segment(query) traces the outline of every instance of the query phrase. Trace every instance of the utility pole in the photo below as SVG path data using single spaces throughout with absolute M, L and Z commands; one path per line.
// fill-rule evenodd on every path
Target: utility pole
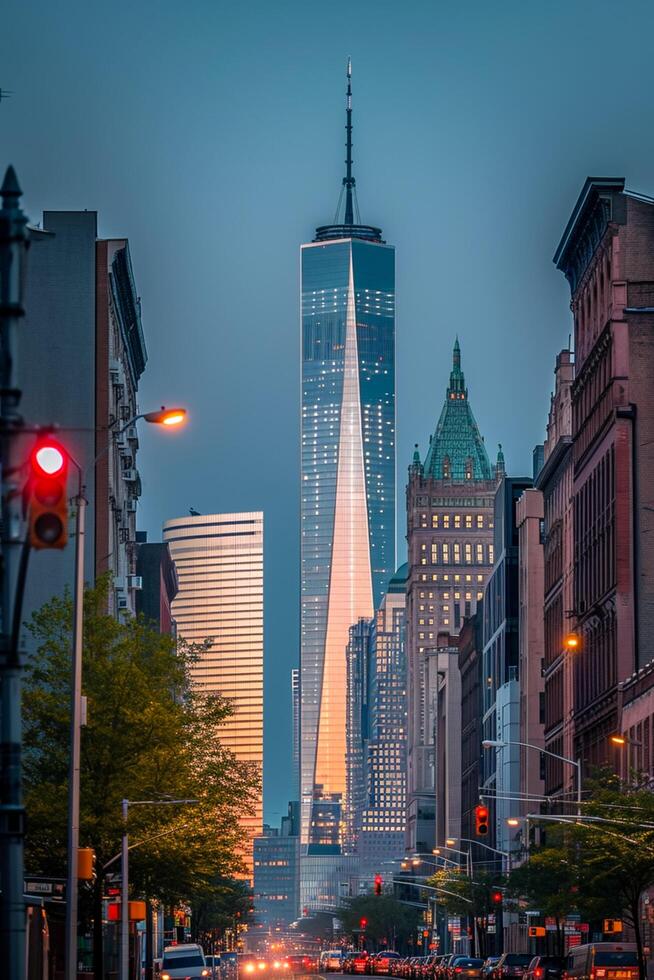
M 0 959 L 6 980 L 25 980 L 25 923 L 23 850 L 24 834 L 24 812 L 22 800 L 21 771 L 22 725 L 21 716 L 21 680 L 22 664 L 18 646 L 18 629 L 14 627 L 14 607 L 13 588 L 17 571 L 17 558 L 21 545 L 21 499 L 15 442 L 22 423 L 19 412 L 21 394 L 17 379 L 17 354 L 19 325 L 24 315 L 22 290 L 25 254 L 28 246 L 27 219 L 19 205 L 21 190 L 13 167 L 9 166 L 0 189 L 1 206 L 0 213 L 0 439 L 2 546 L 1 563 L 0 708 Z

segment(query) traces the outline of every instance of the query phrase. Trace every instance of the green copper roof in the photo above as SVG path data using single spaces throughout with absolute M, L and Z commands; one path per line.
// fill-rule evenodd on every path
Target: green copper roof
M 439 479 L 448 479 L 454 482 L 464 482 L 468 480 L 492 480 L 492 471 L 483 441 L 468 401 L 468 394 L 462 369 L 459 343 L 457 337 L 453 352 L 453 367 L 444 405 L 424 463 L 424 476 Z

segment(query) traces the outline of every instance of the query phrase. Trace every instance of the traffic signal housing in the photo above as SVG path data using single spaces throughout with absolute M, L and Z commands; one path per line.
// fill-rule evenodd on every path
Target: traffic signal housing
M 95 862 L 95 852 L 93 848 L 88 847 L 84 848 L 78 848 L 78 871 L 77 875 L 78 879 L 83 880 L 90 881 L 94 879 L 96 875 Z
M 38 440 L 33 450 L 30 459 L 30 472 L 26 489 L 28 517 L 28 540 L 31 547 L 37 549 L 63 549 L 68 541 L 68 508 L 67 485 L 69 456 L 60 444 L 49 438 Z
M 491 892 L 491 903 L 495 906 L 501 906 L 503 899 L 503 892 L 499 889 L 493 889 Z
M 489 826 L 489 814 L 488 807 L 479 804 L 475 809 L 475 828 L 477 836 L 485 836 L 488 834 Z
M 376 874 L 374 881 L 374 894 L 379 897 L 382 893 L 383 881 L 381 874 Z

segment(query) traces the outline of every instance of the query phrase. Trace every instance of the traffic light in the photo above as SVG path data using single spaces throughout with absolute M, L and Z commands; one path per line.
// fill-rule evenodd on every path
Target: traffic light
M 95 868 L 95 853 L 93 848 L 78 848 L 78 871 L 77 876 L 79 880 L 92 881 L 95 877 L 96 873 Z
M 28 540 L 33 549 L 61 549 L 66 545 L 68 536 L 68 513 L 67 482 L 69 458 L 62 446 L 50 438 L 45 438 L 38 441 L 32 452 L 30 459 L 30 474 L 26 490 L 28 510 Z
M 496 906 L 501 905 L 503 900 L 503 892 L 499 889 L 493 889 L 491 892 L 491 903 Z
M 487 807 L 479 804 L 475 809 L 475 827 L 477 836 L 485 836 L 488 834 L 489 824 L 489 812 Z
M 366 918 L 361 918 L 360 921 L 360 929 L 364 931 L 365 931 L 366 927 L 367 927 L 368 921 Z
M 374 893 L 377 897 L 382 894 L 383 879 L 381 874 L 376 874 L 374 881 Z

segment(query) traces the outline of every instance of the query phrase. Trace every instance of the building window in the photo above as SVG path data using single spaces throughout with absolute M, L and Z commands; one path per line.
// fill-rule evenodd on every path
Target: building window
M 466 529 L 472 529 L 472 515 L 470 514 L 466 514 L 465 517 L 465 525 Z
M 453 545 L 454 564 L 461 564 L 461 551 L 460 544 L 455 542 Z
M 433 513 L 431 518 L 432 528 L 438 528 L 439 526 L 439 516 L 437 513 Z
M 427 528 L 427 515 L 426 513 L 422 513 L 420 518 L 421 524 L 419 525 L 423 528 Z
M 442 560 L 444 564 L 449 564 L 450 559 L 449 548 L 449 543 L 442 543 Z
M 472 563 L 472 543 L 465 543 L 464 548 L 464 560 L 467 565 Z
M 454 527 L 458 530 L 461 526 L 461 515 L 459 514 L 455 514 L 454 517 Z
M 483 593 L 482 591 L 478 591 L 477 594 L 477 600 L 479 601 L 483 599 Z
M 483 543 L 476 543 L 476 564 L 483 564 L 484 559 L 483 558 Z
M 445 529 L 449 529 L 450 527 L 450 516 L 449 514 L 445 514 L 444 516 L 443 514 L 443 528 Z
M 491 543 L 488 547 L 488 555 L 489 563 L 491 566 L 494 562 L 494 547 Z
M 484 525 L 484 517 L 481 513 L 476 516 L 476 524 L 478 529 L 483 529 Z
M 438 564 L 438 544 L 434 542 L 431 545 L 431 564 Z

